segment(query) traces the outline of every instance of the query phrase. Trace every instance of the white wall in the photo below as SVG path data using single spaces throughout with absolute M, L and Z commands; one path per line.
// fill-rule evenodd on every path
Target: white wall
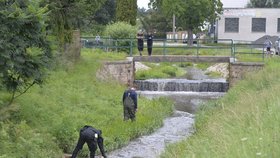
M 275 36 L 279 36 L 280 32 L 277 32 L 277 19 L 280 18 L 280 9 L 266 9 L 262 8 L 260 9 L 254 8 L 256 9 L 224 9 L 223 15 L 222 15 L 220 20 L 218 20 L 217 32 L 218 34 L 218 39 L 230 39 L 242 41 L 254 41 L 261 37 L 265 35 Z M 225 18 L 239 18 L 239 32 L 234 33 L 226 32 L 225 31 Z M 252 18 L 266 18 L 266 32 L 252 32 Z
M 221 1 L 223 4 L 223 8 L 245 8 L 245 7 L 249 1 L 250 0 L 221 0 Z

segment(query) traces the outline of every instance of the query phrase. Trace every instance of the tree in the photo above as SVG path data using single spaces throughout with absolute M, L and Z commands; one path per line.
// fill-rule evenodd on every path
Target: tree
M 0 41 L 0 81 L 4 88 L 11 92 L 12 96 L 8 105 L 12 103 L 15 98 L 23 94 L 31 87 L 36 84 L 41 85 L 46 75 L 46 70 L 49 66 L 52 57 L 48 41 L 46 39 L 46 26 L 44 22 L 46 15 L 47 7 L 39 7 L 39 5 L 36 1 L 32 2 L 25 0 L 2 0 L 0 3 Z
M 95 14 L 97 10 L 99 10 L 106 0 L 72 0 L 43 0 L 43 4 L 49 6 L 49 21 L 47 22 L 49 25 L 49 31 L 51 34 L 56 36 L 60 46 L 60 48 L 64 48 L 64 44 L 67 43 L 71 42 L 72 38 L 72 30 L 74 29 L 78 29 L 83 28 L 88 25 L 91 21 L 92 20 L 92 16 Z
M 114 0 L 107 0 L 105 4 L 96 12 L 94 18 L 93 16 L 93 20 L 99 24 L 101 24 L 105 25 L 111 22 L 115 21 L 116 7 L 116 1 Z
M 116 19 L 117 21 L 121 21 L 129 23 L 134 26 L 136 25 L 137 8 L 137 0 L 117 0 L 116 9 Z
M 178 23 L 182 25 L 181 27 L 188 30 L 188 44 L 192 46 L 193 40 L 193 30 L 203 26 L 206 22 L 210 22 L 210 23 L 214 21 L 222 11 L 222 3 L 218 0 L 175 0 L 177 1 L 171 0 L 151 0 L 150 3 L 154 8 L 158 9 L 162 9 L 165 15 L 169 17 L 170 19 L 173 14 L 176 16 L 177 21 L 179 21 Z
M 252 8 L 279 8 L 280 6 L 280 0 L 250 0 L 250 1 L 247 6 L 247 7 Z
M 139 17 L 138 18 L 140 21 L 142 25 L 142 29 L 146 30 L 147 31 L 151 30 L 155 31 L 154 34 L 154 36 L 158 38 L 162 38 L 166 37 L 166 32 L 170 31 L 172 28 L 172 22 L 171 20 L 166 18 L 166 17 L 160 10 L 156 10 L 150 9 L 146 11 L 144 10 L 138 9 L 138 13 Z
M 83 27 L 84 29 L 96 34 L 100 33 L 101 31 L 102 33 L 105 28 L 105 25 L 112 23 L 116 21 L 116 0 L 107 0 L 103 6 L 98 10 L 97 10 L 95 14 L 91 16 L 89 22 L 88 20 L 88 24 Z M 92 29 L 93 28 L 95 29 Z

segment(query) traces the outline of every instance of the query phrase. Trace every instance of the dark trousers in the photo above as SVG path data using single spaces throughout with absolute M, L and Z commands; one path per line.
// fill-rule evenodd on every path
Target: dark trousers
M 148 47 L 148 55 L 151 56 L 152 52 L 152 47 Z
M 73 152 L 72 157 L 72 158 L 76 158 L 76 157 L 78 153 L 78 151 L 82 149 L 84 144 L 87 143 L 88 147 L 90 151 L 90 158 L 94 158 L 95 157 L 95 153 L 97 149 L 97 142 L 94 140 L 90 138 L 88 138 L 84 135 L 82 134 L 81 133 L 76 147 Z
M 132 119 L 130 120 L 135 121 L 135 108 L 131 107 L 129 107 L 125 106 L 124 109 L 124 119 L 125 121 L 129 119 Z

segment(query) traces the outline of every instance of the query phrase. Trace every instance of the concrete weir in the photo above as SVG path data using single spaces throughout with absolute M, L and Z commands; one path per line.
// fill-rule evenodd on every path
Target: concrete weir
M 227 83 L 226 80 L 218 79 L 212 79 L 198 80 L 178 79 L 149 79 L 147 80 L 138 80 L 134 81 L 134 85 L 136 86 L 138 90 L 143 91 L 182 91 L 203 92 L 227 92 L 229 87 L 228 81 Z

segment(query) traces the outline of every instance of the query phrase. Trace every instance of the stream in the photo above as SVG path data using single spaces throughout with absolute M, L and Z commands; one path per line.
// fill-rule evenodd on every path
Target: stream
M 173 115 L 173 116 L 170 117 L 165 119 L 163 127 L 162 127 L 150 135 L 145 136 L 141 136 L 141 137 L 134 140 L 127 145 L 127 146 L 112 152 L 112 153 L 108 154 L 108 158 L 155 158 L 161 154 L 164 150 L 165 146 L 170 143 L 174 143 L 192 134 L 194 130 L 193 126 L 194 122 L 194 115 L 187 113 L 188 112 L 175 111 Z
M 223 96 L 227 91 L 229 87 L 225 79 L 212 79 L 204 75 L 202 71 L 192 68 L 189 74 L 190 78 L 186 79 L 153 79 L 141 81 L 134 81 L 138 88 L 137 94 L 139 98 L 144 97 L 150 99 L 161 97 L 166 97 L 174 101 L 174 110 L 173 115 L 163 120 L 163 126 L 150 135 L 142 136 L 130 142 L 127 146 L 108 153 L 108 158 L 158 158 L 168 144 L 177 142 L 184 139 L 193 134 L 195 130 L 194 127 L 195 113 L 201 104 L 211 100 L 217 99 Z

